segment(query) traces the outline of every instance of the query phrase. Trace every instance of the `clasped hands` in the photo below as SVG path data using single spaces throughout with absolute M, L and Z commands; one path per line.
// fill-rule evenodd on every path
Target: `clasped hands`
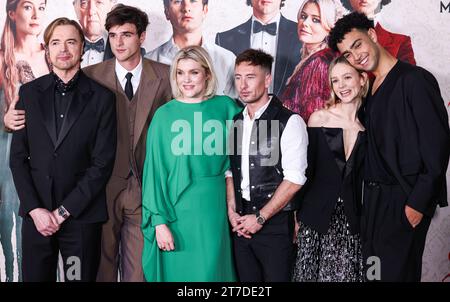
M 253 214 L 249 215 L 241 216 L 235 212 L 229 214 L 229 220 L 232 227 L 232 232 L 237 232 L 238 236 L 242 236 L 246 238 L 250 239 L 252 235 L 259 231 L 262 227 L 262 225 L 258 224 L 256 220 L 256 215 Z M 165 224 L 155 226 L 155 231 L 156 241 L 159 249 L 163 251 L 171 251 L 175 250 L 174 239 L 169 227 Z
M 36 208 L 29 213 L 36 227 L 37 231 L 45 237 L 50 236 L 54 234 L 59 230 L 61 225 L 66 219 L 60 216 L 57 209 L 51 212 L 44 208 Z
M 232 227 L 232 232 L 236 232 L 238 236 L 241 236 L 245 238 L 249 239 L 263 227 L 257 223 L 256 215 L 252 214 L 241 216 L 237 213 L 231 210 L 228 214 L 230 223 Z

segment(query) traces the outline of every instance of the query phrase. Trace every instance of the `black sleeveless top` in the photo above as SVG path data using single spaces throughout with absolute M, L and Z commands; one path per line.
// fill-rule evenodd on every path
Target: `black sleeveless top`
M 301 197 L 300 208 L 297 213 L 297 219 L 320 233 L 325 234 L 328 230 L 332 215 L 338 198 L 342 198 L 344 202 L 344 210 L 349 222 L 351 230 L 353 234 L 359 233 L 359 225 L 361 209 L 361 205 L 363 170 L 364 157 L 366 146 L 366 132 L 359 131 L 354 147 L 347 161 L 345 157 L 343 134 L 343 129 L 339 128 L 313 127 L 308 127 L 308 134 L 309 141 L 308 150 L 308 168 L 306 174 L 308 179 L 301 191 Z

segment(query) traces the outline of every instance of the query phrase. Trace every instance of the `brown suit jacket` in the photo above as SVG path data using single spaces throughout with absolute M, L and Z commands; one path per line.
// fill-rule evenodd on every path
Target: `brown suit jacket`
M 112 175 L 107 187 L 107 198 L 109 202 L 115 200 L 120 192 L 127 188 L 130 171 L 136 176 L 139 183 L 141 185 L 142 174 L 146 151 L 146 140 L 148 127 L 155 112 L 158 108 L 172 98 L 169 76 L 169 66 L 147 59 L 143 58 L 143 69 L 139 86 L 134 97 L 136 104 L 136 111 L 133 142 L 130 142 L 130 135 L 122 136 L 118 128 L 118 134 L 116 158 Z M 126 105 L 128 100 L 115 73 L 115 69 L 116 59 L 111 59 L 101 63 L 84 68 L 83 70 L 88 76 L 97 81 L 114 92 L 116 96 L 117 117 L 118 127 L 127 127 L 129 122 Z M 123 155 L 128 153 L 131 144 L 133 144 L 133 152 L 130 157 Z

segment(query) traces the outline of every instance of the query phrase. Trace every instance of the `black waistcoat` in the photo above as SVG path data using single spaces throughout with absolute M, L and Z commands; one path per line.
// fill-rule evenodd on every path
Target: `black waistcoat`
M 233 176 L 233 180 L 236 202 L 236 211 L 241 214 L 248 214 L 260 209 L 270 200 L 276 190 L 283 180 L 284 176 L 281 164 L 281 151 L 280 144 L 281 136 L 287 123 L 293 112 L 285 108 L 276 96 L 273 96 L 267 108 L 260 118 L 255 120 L 252 128 L 249 151 L 250 204 L 246 204 L 244 208 L 243 207 L 241 184 L 242 179 L 241 166 L 243 122 L 243 113 L 236 115 L 234 119 L 235 124 L 231 132 L 230 141 L 230 163 Z M 294 197 L 285 207 L 283 210 L 295 210 L 298 206 L 297 197 Z

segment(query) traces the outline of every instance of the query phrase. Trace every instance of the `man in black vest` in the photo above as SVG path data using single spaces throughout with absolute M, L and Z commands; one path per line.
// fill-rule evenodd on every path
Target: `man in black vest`
M 245 109 L 235 117 L 230 140 L 231 145 L 230 152 L 231 172 L 227 179 L 227 199 L 229 220 L 233 228 L 236 265 L 240 281 L 249 282 L 265 281 L 270 282 L 290 281 L 294 255 L 294 217 L 293 212 L 296 208 L 296 193 L 306 181 L 305 172 L 307 164 L 306 154 L 308 141 L 305 123 L 300 117 L 284 107 L 275 95 L 268 95 L 268 89 L 272 81 L 271 70 L 273 57 L 259 50 L 248 49 L 237 57 L 235 67 L 235 82 L 240 98 L 246 105 Z

